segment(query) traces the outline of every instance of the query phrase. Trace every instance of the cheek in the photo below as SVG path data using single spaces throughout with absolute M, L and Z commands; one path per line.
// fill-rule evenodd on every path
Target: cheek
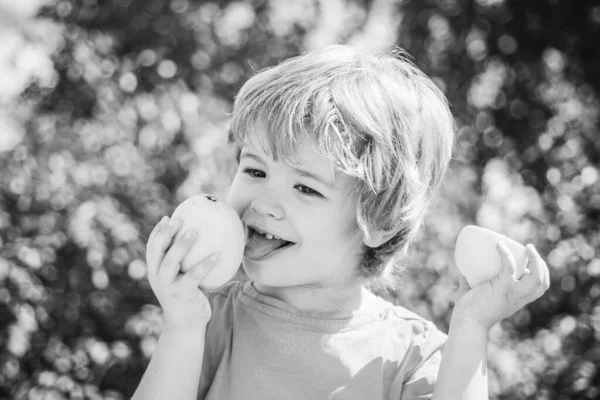
M 308 241 L 322 247 L 326 247 L 336 245 L 340 242 L 345 241 L 346 237 L 344 227 L 341 226 L 339 221 L 332 220 L 330 215 L 322 215 L 319 217 L 313 216 L 303 219 L 298 217 L 298 221 L 307 222 L 312 220 L 312 224 L 305 223 L 301 223 L 301 228 L 303 232 L 307 232 L 306 236 Z
M 343 245 L 356 246 L 362 243 L 362 234 L 354 216 L 354 214 L 348 214 L 343 220 L 338 222 L 337 229 L 337 236 Z
M 242 178 L 237 174 L 236 174 L 230 188 L 227 199 L 227 204 L 231 207 L 241 216 L 249 201 L 250 191 L 244 187 Z

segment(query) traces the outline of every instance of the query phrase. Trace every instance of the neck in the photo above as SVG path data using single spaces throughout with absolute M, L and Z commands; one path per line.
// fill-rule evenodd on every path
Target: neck
M 350 313 L 367 307 L 374 300 L 375 296 L 362 285 L 357 283 L 344 286 L 319 286 L 313 285 L 286 287 L 274 287 L 266 286 L 253 282 L 255 289 L 260 293 L 277 299 L 284 302 L 300 312 L 341 313 L 345 312 Z

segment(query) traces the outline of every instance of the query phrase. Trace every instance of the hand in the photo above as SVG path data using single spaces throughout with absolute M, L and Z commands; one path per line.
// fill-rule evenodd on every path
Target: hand
M 465 277 L 461 275 L 460 279 L 459 298 L 455 305 L 452 319 L 468 318 L 476 321 L 488 330 L 496 323 L 505 318 L 510 316 L 527 304 L 541 297 L 550 285 L 549 271 L 546 264 L 532 244 L 527 245 L 526 250 L 529 261 L 522 277 L 516 278 L 516 262 L 509 249 L 499 243 L 497 247 L 502 260 L 502 269 L 497 276 L 490 280 L 479 284 L 473 288 L 469 287 Z
M 218 260 L 208 257 L 184 274 L 179 274 L 181 263 L 196 241 L 195 232 L 189 232 L 174 243 L 173 239 L 181 227 L 181 221 L 174 220 L 164 217 L 154 228 L 148 240 L 146 255 L 150 285 L 162 307 L 165 326 L 171 326 L 176 329 L 189 330 L 205 328 L 212 315 L 210 305 L 205 295 L 198 286 L 204 278 L 216 264 Z

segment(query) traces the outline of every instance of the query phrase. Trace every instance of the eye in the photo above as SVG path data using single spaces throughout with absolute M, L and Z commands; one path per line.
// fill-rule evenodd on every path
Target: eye
M 307 186 L 299 184 L 295 187 L 298 187 L 301 193 L 307 196 L 314 197 L 319 197 L 323 198 L 324 196 L 322 194 Z M 265 174 L 263 171 L 255 169 L 249 168 L 245 168 L 243 171 L 244 174 L 248 175 L 253 178 L 264 178 Z
M 297 187 L 302 188 L 304 189 L 300 189 L 300 192 L 308 196 L 320 197 L 324 197 L 320 193 L 304 185 L 297 185 Z
M 256 169 L 246 168 L 243 172 L 248 175 L 254 178 L 257 178 L 264 177 L 264 172 Z M 258 176 L 261 175 L 263 176 Z

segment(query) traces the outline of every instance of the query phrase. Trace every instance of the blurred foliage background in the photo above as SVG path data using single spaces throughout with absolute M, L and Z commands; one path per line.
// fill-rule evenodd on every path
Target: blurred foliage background
M 375 53 L 403 46 L 447 94 L 458 122 L 458 143 L 445 186 L 405 264 L 402 282 L 392 298 L 447 329 L 455 284 L 453 246 L 460 228 L 471 223 L 499 231 L 521 242 L 534 244 L 551 269 L 552 286 L 545 296 L 492 329 L 489 350 L 491 399 L 600 399 L 600 193 L 599 172 L 600 6 L 593 0 L 256 0 L 230 1 L 170 0 L 0 0 L 0 399 L 126 399 L 133 393 L 149 360 L 161 329 L 161 312 L 146 279 L 145 241 L 155 223 L 186 197 L 203 191 L 225 196 L 236 164 L 226 144 L 229 114 L 236 90 L 256 71 L 294 55 L 335 43 L 347 43 Z

